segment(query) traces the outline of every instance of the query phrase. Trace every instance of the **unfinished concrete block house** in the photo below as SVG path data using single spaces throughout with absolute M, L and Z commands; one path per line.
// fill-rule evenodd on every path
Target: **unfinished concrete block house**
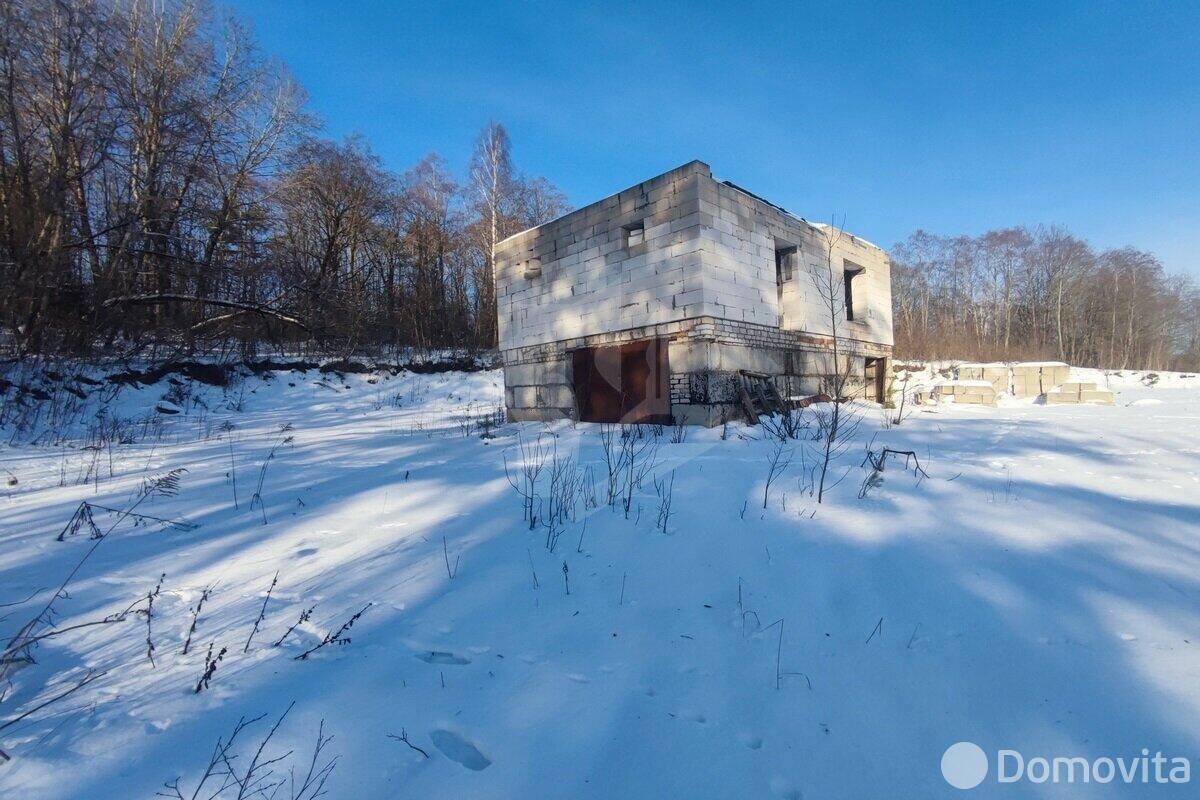
M 504 366 L 506 404 L 511 420 L 574 419 L 603 422 L 685 422 L 711 426 L 747 414 L 747 380 L 752 379 L 784 401 L 821 392 L 835 369 L 849 375 L 853 391 L 881 403 L 885 396 L 892 342 L 890 266 L 886 253 L 863 239 L 797 217 L 731 183 L 715 181 L 708 165 L 697 160 L 503 241 L 495 251 L 499 338 Z M 841 363 L 835 367 L 831 357 L 835 334 Z

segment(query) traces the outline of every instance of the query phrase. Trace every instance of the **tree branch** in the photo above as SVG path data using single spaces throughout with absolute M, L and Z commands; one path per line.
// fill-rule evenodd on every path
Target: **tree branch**
M 168 294 L 144 294 L 110 298 L 102 303 L 103 307 L 108 308 L 120 305 L 157 305 L 171 303 L 195 303 L 250 312 L 273 318 L 309 331 L 309 327 L 298 319 L 265 305 L 259 304 L 199 297 L 190 295 Z

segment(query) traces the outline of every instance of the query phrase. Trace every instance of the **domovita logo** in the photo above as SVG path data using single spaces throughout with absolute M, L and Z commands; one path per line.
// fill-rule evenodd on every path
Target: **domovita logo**
M 1129 784 L 1185 784 L 1191 781 L 1189 758 L 1165 756 L 1159 750 L 1152 753 L 1145 747 L 1137 757 L 1101 757 L 1090 759 L 1080 756 L 1036 756 L 1028 758 L 1018 750 L 1000 749 L 995 754 L 995 779 L 997 783 L 1008 784 L 1024 781 L 1034 784 L 1122 783 Z M 977 744 L 963 741 L 946 748 L 941 760 L 941 771 L 948 784 L 959 789 L 973 789 L 984 781 L 989 773 L 989 757 Z
M 942 774 L 948 783 L 958 789 L 970 789 L 979 785 L 986 777 L 988 770 L 988 758 L 984 751 L 974 743 L 963 741 L 950 746 L 943 755 L 941 762 Z

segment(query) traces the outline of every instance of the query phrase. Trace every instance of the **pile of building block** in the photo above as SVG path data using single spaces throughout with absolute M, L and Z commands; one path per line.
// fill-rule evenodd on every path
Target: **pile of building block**
M 915 398 L 918 403 L 927 401 L 996 406 L 999 395 L 1008 394 L 1015 398 L 1029 398 L 1044 397 L 1047 404 L 1069 404 L 1088 403 L 1114 405 L 1114 396 L 1111 391 L 1098 388 L 1097 384 L 1071 379 L 1071 366 L 1061 362 L 1026 362 L 1009 365 L 1001 363 L 970 363 L 957 365 L 954 380 L 941 380 L 929 389 L 916 393 Z
M 957 404 L 970 404 L 992 406 L 996 406 L 997 393 L 994 387 L 988 380 L 955 380 L 940 383 L 932 388 L 931 397 L 936 402 L 952 401 Z
M 986 381 L 991 384 L 998 395 L 1006 393 L 1017 398 L 1039 396 L 1070 379 L 1070 366 L 1061 362 L 1027 362 L 1009 365 L 1002 363 L 972 363 L 960 364 L 956 370 L 956 377 L 960 380 Z
M 1067 404 L 1090 403 L 1109 405 L 1114 405 L 1114 396 L 1111 391 L 1097 388 L 1096 384 L 1091 382 L 1069 381 L 1063 383 L 1056 390 L 1045 392 L 1046 404 Z
M 1014 397 L 1036 397 L 1046 393 L 1070 380 L 1070 365 L 1060 362 L 1027 362 L 1012 365 L 1012 393 Z
M 985 381 L 992 385 L 996 394 L 1006 393 L 1010 391 L 1010 373 L 1007 364 L 995 363 L 988 364 L 963 364 L 958 366 L 956 375 L 959 380 L 976 381 Z

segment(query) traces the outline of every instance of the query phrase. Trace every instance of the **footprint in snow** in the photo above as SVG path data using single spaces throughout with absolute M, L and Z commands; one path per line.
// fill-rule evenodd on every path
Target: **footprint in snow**
M 467 768 L 476 771 L 480 771 L 490 766 L 492 762 L 473 743 L 456 732 L 442 729 L 436 729 L 430 732 L 430 737 L 434 744 L 445 756 Z
M 761 749 L 763 742 L 762 736 L 760 736 L 748 733 L 741 733 L 738 737 L 739 741 L 745 746 L 750 749 L 755 750 Z
M 707 721 L 706 716 L 701 712 L 697 710 L 690 710 L 682 713 L 681 716 L 684 718 L 699 724 L 705 724 Z
M 144 730 L 147 735 L 157 735 L 163 733 L 170 727 L 171 720 L 153 720 L 144 722 Z

